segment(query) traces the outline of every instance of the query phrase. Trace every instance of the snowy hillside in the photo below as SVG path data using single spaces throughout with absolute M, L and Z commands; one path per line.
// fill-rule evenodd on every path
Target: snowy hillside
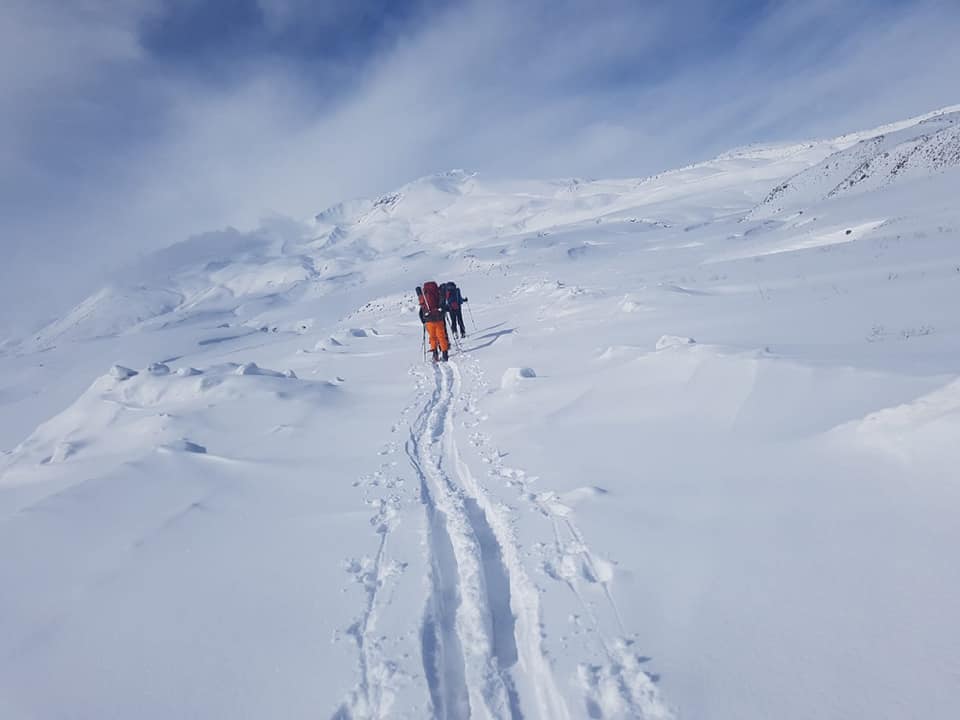
M 252 233 L 228 230 L 201 235 L 150 257 L 50 325 L 0 351 L 0 718 L 709 718 L 713 720 L 952 719 L 960 702 L 960 585 L 958 504 L 960 301 L 960 111 L 948 110 L 842 138 L 738 149 L 710 161 L 645 179 L 494 182 L 460 170 L 420 179 L 378 199 L 347 201 L 305 220 L 272 219 Z M 467 298 L 467 332 L 446 364 L 425 363 L 413 288 L 428 279 L 457 281 Z
M 774 188 L 761 205 L 752 213 L 752 217 L 767 217 L 790 207 L 795 209 L 824 198 L 865 192 L 883 187 L 904 178 L 923 177 L 960 165 L 960 111 L 954 111 L 922 120 L 911 126 L 895 129 L 860 140 L 856 144 L 838 151 L 814 167 L 800 173 Z

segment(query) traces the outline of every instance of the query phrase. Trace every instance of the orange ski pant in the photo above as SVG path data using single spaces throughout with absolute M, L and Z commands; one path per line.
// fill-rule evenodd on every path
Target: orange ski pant
M 439 321 L 430 321 L 425 324 L 429 338 L 431 351 L 437 350 L 438 346 L 441 351 L 448 351 L 449 345 L 445 322 L 441 320 Z

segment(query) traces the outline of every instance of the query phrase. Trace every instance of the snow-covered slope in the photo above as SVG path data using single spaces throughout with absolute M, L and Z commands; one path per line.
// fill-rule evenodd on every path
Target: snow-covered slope
M 767 217 L 788 209 L 797 210 L 812 202 L 828 197 L 867 192 L 905 179 L 926 177 L 952 167 L 960 166 L 960 110 L 930 117 L 907 127 L 897 127 L 861 140 L 831 155 L 813 168 L 807 169 L 774 188 L 752 215 L 756 218 Z
M 423 178 L 377 200 L 347 202 L 324 211 L 305 223 L 275 221 L 250 234 L 231 230 L 200 235 L 149 258 L 117 282 L 39 332 L 31 341 L 35 349 L 49 348 L 63 339 L 76 340 L 119 334 L 141 326 L 158 327 L 216 315 L 236 323 L 258 325 L 260 311 L 327 295 L 412 265 L 423 253 L 452 257 L 471 248 L 478 239 L 516 238 L 528 246 L 542 241 L 555 228 L 627 222 L 641 230 L 708 221 L 721 214 L 751 206 L 768 191 L 771 183 L 822 158 L 823 148 L 810 144 L 765 152 L 743 152 L 650 178 L 612 181 L 563 180 L 482 183 L 476 176 L 459 170 Z
M 953 618 L 960 601 L 957 450 L 960 266 L 956 108 L 835 140 L 737 149 L 711 161 L 644 179 L 492 182 L 460 170 L 423 178 L 379 199 L 345 202 L 304 221 L 273 219 L 255 231 L 204 234 L 153 256 L 31 338 L 5 345 L 0 358 L 0 516 L 0 717 L 679 718 L 806 720 L 811 717 L 952 719 L 960 699 L 960 631 Z M 457 279 L 468 299 L 468 331 L 445 366 L 424 363 L 412 288 L 428 279 Z

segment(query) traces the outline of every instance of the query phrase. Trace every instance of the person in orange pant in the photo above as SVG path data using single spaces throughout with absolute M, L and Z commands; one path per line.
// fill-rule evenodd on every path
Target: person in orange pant
M 429 321 L 425 322 L 434 362 L 438 360 L 438 348 L 442 353 L 442 361 L 448 361 L 449 342 L 446 330 L 446 324 L 443 319 L 438 321 Z
M 434 362 L 441 358 L 438 353 L 442 352 L 442 360 L 447 362 L 449 355 L 449 342 L 446 330 L 446 323 L 444 313 L 440 301 L 439 287 L 435 281 L 425 282 L 418 295 L 420 306 L 420 319 L 424 324 L 429 337 L 431 350 Z

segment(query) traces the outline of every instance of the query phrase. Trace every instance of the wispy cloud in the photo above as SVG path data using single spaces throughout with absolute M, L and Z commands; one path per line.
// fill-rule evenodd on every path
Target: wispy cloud
M 249 225 L 270 211 L 303 216 L 344 197 L 381 192 L 416 176 L 453 167 L 469 167 L 494 175 L 640 175 L 704 157 L 745 142 L 839 133 L 957 102 L 960 53 L 954 43 L 960 8 L 949 0 L 827 2 L 681 0 L 670 2 L 556 0 L 518 3 L 499 0 L 327 3 L 302 0 L 89 0 L 73 4 L 35 0 L 9 0 L 0 20 L 0 177 L 4 256 L 0 303 L 14 307 L 42 275 L 60 284 L 66 297 L 86 289 L 103 268 L 193 232 L 229 224 Z M 30 310 L 55 311 L 63 299 L 49 293 L 47 306 L 30 300 Z

